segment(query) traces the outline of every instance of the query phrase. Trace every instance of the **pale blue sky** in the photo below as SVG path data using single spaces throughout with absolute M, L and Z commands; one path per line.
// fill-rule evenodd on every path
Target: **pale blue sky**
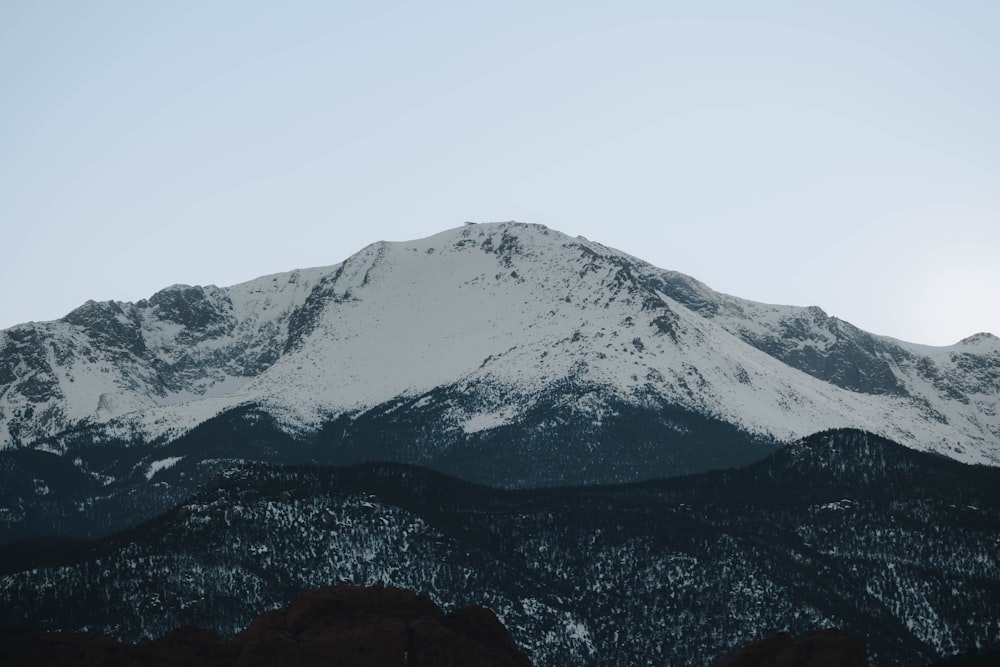
M 922 343 L 946 344 L 981 330 L 1000 329 L 1000 2 L 292 2 L 0 2 L 0 329 L 25 320 L 58 318 L 87 299 L 138 300 L 172 283 L 228 285 L 271 272 L 336 263 L 372 241 L 419 238 L 473 219 L 533 221 L 625 250 L 662 267 L 683 271 L 724 292 L 766 302 L 815 305 L 871 331 Z

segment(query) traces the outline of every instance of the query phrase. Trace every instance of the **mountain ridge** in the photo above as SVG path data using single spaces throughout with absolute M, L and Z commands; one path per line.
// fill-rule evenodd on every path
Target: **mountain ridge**
M 658 268 L 600 244 L 521 222 L 461 226 L 415 242 L 373 243 L 338 265 L 266 276 L 227 288 L 173 286 L 134 304 L 88 302 L 57 322 L 20 325 L 0 333 L 0 448 L 46 446 L 60 452 L 59 435 L 69 429 L 88 429 L 94 442 L 125 439 L 146 443 L 169 442 L 203 421 L 239 405 L 255 403 L 274 416 L 289 434 L 312 434 L 335 417 L 359 414 L 402 397 L 425 397 L 442 390 L 476 396 L 475 406 L 450 410 L 440 427 L 473 432 L 518 422 L 524 412 L 562 382 L 600 388 L 571 407 L 599 420 L 608 396 L 636 405 L 665 403 L 728 422 L 749 433 L 786 442 L 823 428 L 856 427 L 969 462 L 1000 463 L 1000 339 L 977 334 L 947 348 L 931 348 L 870 334 L 812 307 L 772 306 L 717 293 L 691 277 Z
M 62 563 L 13 565 L 0 575 L 0 623 L 21 622 L 39 630 L 97 631 L 134 642 L 191 622 L 230 637 L 264 608 L 282 606 L 300 590 L 333 583 L 390 584 L 425 592 L 446 610 L 474 602 L 492 608 L 536 664 L 713 664 L 739 647 L 783 629 L 798 634 L 820 627 L 838 627 L 866 641 L 875 664 L 925 664 L 941 656 L 1000 645 L 996 539 L 1000 502 L 1000 470 L 912 450 L 875 435 L 856 431 L 832 431 L 811 436 L 746 467 L 629 484 L 512 490 L 483 487 L 408 464 L 370 463 L 344 468 L 233 463 L 192 496 L 143 526 L 84 545 Z M 825 475 L 816 462 L 839 461 L 837 474 Z M 24 552 L 22 544 L 0 547 L 0 557 Z

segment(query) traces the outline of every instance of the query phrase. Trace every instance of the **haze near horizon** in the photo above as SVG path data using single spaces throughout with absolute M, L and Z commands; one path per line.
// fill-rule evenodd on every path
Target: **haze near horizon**
M 815 305 L 866 330 L 918 343 L 946 345 L 983 330 L 1000 335 L 1000 85 L 1000 50 L 992 28 L 1000 24 L 1000 6 L 992 3 L 851 2 L 805 7 L 790 3 L 513 3 L 488 8 L 459 3 L 178 3 L 151 5 L 116 3 L 0 5 L 0 174 L 5 184 L 0 206 L 5 255 L 0 268 L 0 329 L 29 320 L 55 320 L 88 299 L 137 301 L 173 283 L 229 285 L 269 273 L 337 263 L 373 241 L 418 239 L 474 219 L 535 222 L 623 250 L 662 268 L 685 272 L 721 292 L 774 304 Z

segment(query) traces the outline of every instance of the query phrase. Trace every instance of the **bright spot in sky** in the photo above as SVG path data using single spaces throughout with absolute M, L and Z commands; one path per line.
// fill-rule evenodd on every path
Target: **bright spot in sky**
M 946 241 L 933 251 L 916 258 L 909 270 L 904 273 L 893 287 L 897 300 L 888 314 L 897 329 L 928 331 L 935 340 L 946 339 L 957 326 L 970 334 L 986 331 L 995 323 L 995 316 L 1000 303 L 996 289 L 1000 282 L 1000 265 L 995 249 L 978 247 L 970 242 L 950 243 Z

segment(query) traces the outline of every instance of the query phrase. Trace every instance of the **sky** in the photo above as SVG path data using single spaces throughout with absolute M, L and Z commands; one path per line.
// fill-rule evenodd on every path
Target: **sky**
M 626 251 L 662 268 L 684 272 L 725 293 L 767 303 L 813 305 L 869 331 L 923 344 L 946 345 L 982 330 L 1000 335 L 1000 5 L 995 1 L 657 2 L 305 2 L 93 2 L 0 0 L 0 329 L 25 321 L 57 319 L 88 299 L 136 301 L 174 283 L 227 286 L 269 273 L 338 263 L 373 241 L 418 239 L 471 221 L 530 221 Z

